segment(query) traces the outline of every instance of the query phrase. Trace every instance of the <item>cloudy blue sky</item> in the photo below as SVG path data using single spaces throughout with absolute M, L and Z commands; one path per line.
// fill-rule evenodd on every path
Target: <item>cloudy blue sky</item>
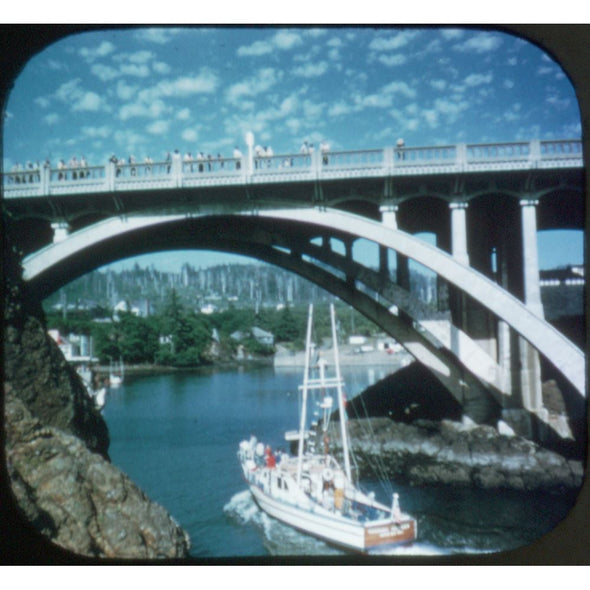
M 581 137 L 581 125 L 575 92 L 560 66 L 530 42 L 504 33 L 476 29 L 436 28 L 229 28 L 150 28 L 96 31 L 63 38 L 32 59 L 17 78 L 4 113 L 4 166 L 7 170 L 16 162 L 84 156 L 90 164 L 103 164 L 109 156 L 163 159 L 168 150 L 230 155 L 235 144 L 245 148 L 244 133 L 252 130 L 258 143 L 271 146 L 276 154 L 297 151 L 302 142 L 327 140 L 333 150 L 387 147 L 403 136 L 407 145 L 433 145 L 463 142 L 487 142 Z M 570 249 L 581 256 L 580 235 Z

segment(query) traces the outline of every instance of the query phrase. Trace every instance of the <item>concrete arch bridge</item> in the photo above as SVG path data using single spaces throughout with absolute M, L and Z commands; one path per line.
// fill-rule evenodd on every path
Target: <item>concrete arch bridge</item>
M 540 397 L 538 355 L 548 360 L 568 385 L 573 406 L 583 404 L 585 395 L 585 360 L 582 352 L 527 305 L 463 261 L 387 223 L 379 222 L 342 210 L 318 207 L 212 214 L 112 217 L 79 230 L 27 257 L 24 262 L 24 277 L 42 298 L 79 275 L 123 257 L 168 249 L 212 249 L 249 255 L 292 271 L 319 285 L 358 309 L 396 339 L 421 363 L 429 369 L 463 406 L 466 414 L 476 421 L 488 422 L 498 407 L 503 418 L 529 437 L 571 436 L 566 424 L 551 422 Z M 411 259 L 434 271 L 464 303 L 459 319 L 470 314 L 466 300 L 477 302 L 478 314 L 485 310 L 485 324 L 476 324 L 479 330 L 468 330 L 475 323 L 460 325 L 453 313 L 434 310 L 416 298 L 402 281 L 393 281 L 387 262 L 393 253 L 404 260 Z M 366 264 L 354 257 L 354 244 L 359 240 L 372 241 L 378 252 L 378 265 Z

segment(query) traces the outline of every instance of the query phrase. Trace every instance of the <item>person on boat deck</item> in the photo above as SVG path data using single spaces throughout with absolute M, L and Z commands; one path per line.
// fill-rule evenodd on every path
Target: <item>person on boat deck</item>
M 265 450 L 265 456 L 266 466 L 270 468 L 274 468 L 276 465 L 276 458 L 271 449 L 268 445 Z

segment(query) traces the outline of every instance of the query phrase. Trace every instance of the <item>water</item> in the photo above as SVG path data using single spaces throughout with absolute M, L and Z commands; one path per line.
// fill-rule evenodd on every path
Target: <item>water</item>
M 297 428 L 299 399 L 297 390 L 301 377 L 301 370 L 265 368 L 217 370 L 145 377 L 127 377 L 124 386 L 110 394 L 104 412 L 111 436 L 110 454 L 112 462 L 123 470 L 154 500 L 164 506 L 191 537 L 191 556 L 198 558 L 341 555 L 342 552 L 272 519 L 258 509 L 243 482 L 236 454 L 239 442 L 252 434 L 276 448 L 286 448 L 283 437 L 284 431 Z M 495 552 L 527 545 L 553 528 L 570 511 L 574 497 L 475 490 L 403 487 L 394 483 L 395 490 L 400 493 L 402 508 L 417 517 L 419 539 L 412 547 L 392 550 L 395 555 L 439 555 Z M 349 398 L 386 375 L 384 368 L 342 367 Z M 362 483 L 388 505 L 391 500 L 377 481 L 366 481 Z

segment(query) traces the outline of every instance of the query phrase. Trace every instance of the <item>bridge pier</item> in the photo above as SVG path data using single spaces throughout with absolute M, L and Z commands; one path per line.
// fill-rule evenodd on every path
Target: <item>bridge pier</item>
M 70 225 L 66 222 L 57 222 L 50 224 L 53 231 L 53 243 L 58 243 L 63 241 L 67 239 L 71 230 Z

